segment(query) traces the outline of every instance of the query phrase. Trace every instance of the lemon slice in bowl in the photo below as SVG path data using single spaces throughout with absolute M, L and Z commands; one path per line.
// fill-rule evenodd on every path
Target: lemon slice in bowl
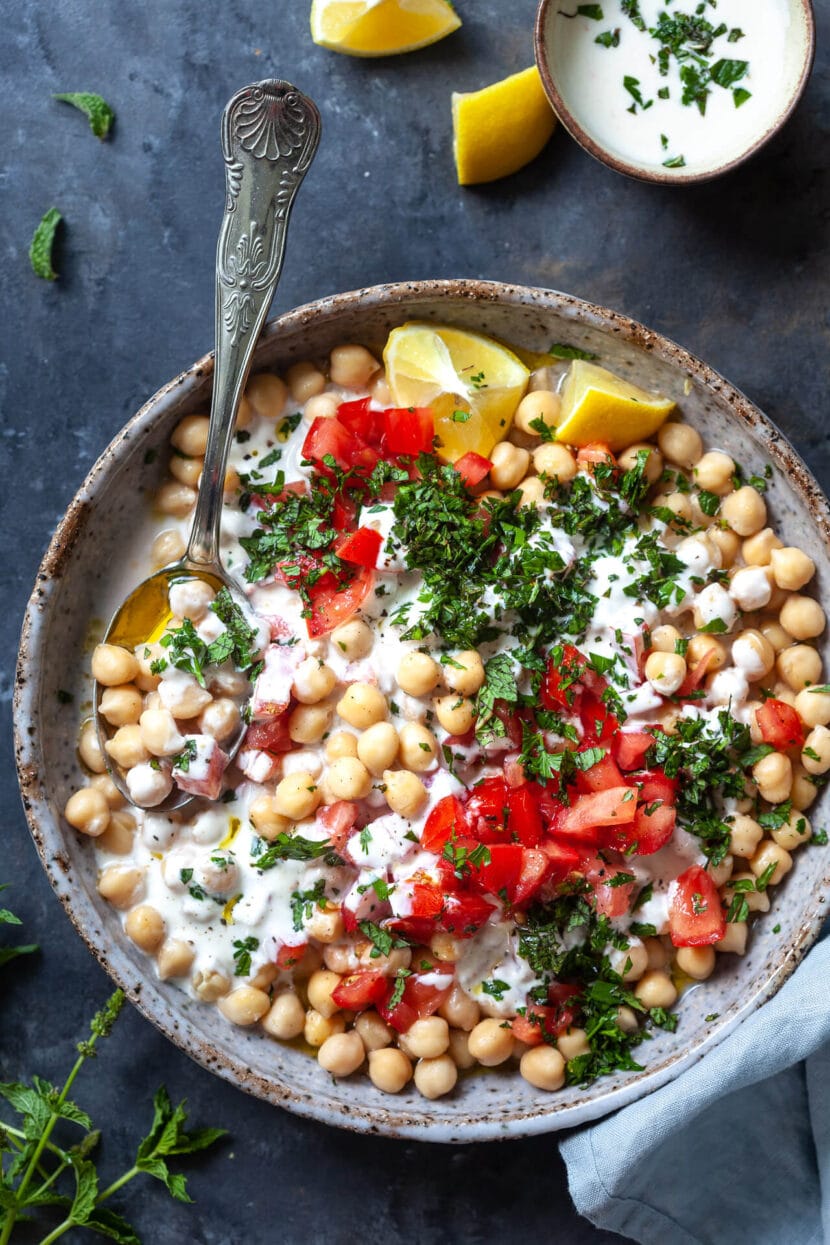
M 388 381 L 396 404 L 403 407 L 429 406 L 433 412 L 440 456 L 452 462 L 470 450 L 487 457 L 495 444 L 506 436 L 518 405 L 527 387 L 529 371 L 511 350 L 490 338 L 455 328 L 420 322 L 408 322 L 390 333 L 383 355 Z
M 310 19 L 312 39 L 316 44 L 331 50 L 358 57 L 376 57 L 410 52 L 436 42 L 460 27 L 461 21 L 447 0 L 313 0 Z
M 452 94 L 454 153 L 459 185 L 489 182 L 514 173 L 535 158 L 550 139 L 556 124 L 556 118 L 543 89 L 538 69 L 534 66 L 475 92 Z
M 650 437 L 656 432 L 675 408 L 673 401 L 647 391 L 593 363 L 575 359 L 567 373 L 561 392 L 561 412 L 556 431 L 557 440 L 575 446 L 583 446 L 593 442 L 604 442 L 614 452 Z

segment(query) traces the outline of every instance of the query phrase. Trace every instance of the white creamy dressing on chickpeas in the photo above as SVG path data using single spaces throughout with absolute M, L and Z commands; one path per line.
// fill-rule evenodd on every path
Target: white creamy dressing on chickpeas
M 687 173 L 717 167 L 740 155 L 775 124 L 788 83 L 784 47 L 791 26 L 788 0 L 720 0 L 699 5 L 696 0 L 639 0 L 632 13 L 641 17 L 644 29 L 639 29 L 622 0 L 603 0 L 602 5 L 588 7 L 601 10 L 601 20 L 577 13 L 577 3 L 562 3 L 556 20 L 553 56 L 555 76 L 563 99 L 591 137 L 620 159 L 655 170 L 682 168 Z M 725 27 L 708 45 L 698 34 L 681 43 L 681 59 L 670 55 L 666 73 L 661 73 L 661 48 L 671 45 L 668 39 L 651 36 L 662 14 L 663 22 L 698 16 L 713 30 Z M 712 69 L 714 80 L 705 81 Z
M 360 921 L 388 914 L 373 885 L 386 886 L 392 915 L 411 914 L 413 877 L 425 874 L 438 880 L 435 855 L 420 849 L 419 838 L 430 811 L 441 798 L 464 789 L 439 754 L 421 776 L 430 797 L 418 816 L 408 820 L 391 811 L 377 783 L 363 803 L 371 835 L 353 833 L 343 851 L 344 865 L 287 860 L 262 871 L 257 860 L 268 847 L 249 821 L 250 805 L 281 777 L 299 770 L 320 778 L 325 767 L 325 739 L 317 744 L 300 745 L 276 758 L 244 747 L 230 775 L 234 785 L 219 802 L 202 801 L 179 817 L 135 809 L 138 829 L 130 856 L 98 850 L 99 864 L 136 865 L 144 872 L 146 901 L 162 915 L 167 938 L 186 942 L 195 957 L 178 984 L 193 995 L 193 976 L 218 973 L 241 985 L 273 966 L 280 948 L 307 942 L 318 903 L 296 899 L 310 891 L 352 911 Z M 391 722 L 399 729 L 407 722 L 427 722 L 441 745 L 448 736 L 431 713 L 431 697 L 409 697 L 398 686 L 395 677 L 402 655 L 417 648 L 439 651 L 438 641 L 405 641 L 391 617 L 408 605 L 410 626 L 418 609 L 420 574 L 403 570 L 405 553 L 392 536 L 393 519 L 390 506 L 363 509 L 359 523 L 374 523 L 387 539 L 380 552 L 375 591 L 359 614 L 372 625 L 375 643 L 367 656 L 351 661 L 328 636 L 309 640 L 298 594 L 272 579 L 251 586 L 241 578 L 246 556 L 238 540 L 256 529 L 258 511 L 225 504 L 221 553 L 245 590 L 268 674 L 270 655 L 284 680 L 307 655 L 321 659 L 336 673 L 339 697 L 355 681 L 375 684 L 389 701 Z M 658 520 L 643 519 L 640 532 L 625 537 L 620 554 L 596 557 L 589 587 L 597 602 L 581 649 L 617 660 L 608 678 L 624 702 L 628 716 L 624 729 L 634 731 L 659 720 L 665 699 L 640 675 L 634 649 L 635 636 L 662 621 L 658 607 L 625 594 L 625 585 L 649 570 L 633 553 L 639 535 L 648 530 L 663 534 L 687 568 L 676 576 L 676 593 L 663 618 L 682 614 L 700 603 L 700 587 L 714 564 L 715 550 L 696 537 L 680 538 Z M 495 896 L 496 909 L 488 923 L 456 946 L 455 979 L 488 1016 L 513 1016 L 537 981 L 519 953 L 516 926 Z M 653 894 L 636 913 L 614 919 L 613 926 L 623 933 L 634 919 L 667 931 L 669 890 L 673 878 L 692 864 L 706 863 L 698 841 L 678 828 L 670 844 L 652 856 L 633 859 L 630 867 L 640 885 L 652 882 Z M 301 463 L 301 447 L 309 426 L 303 420 L 283 443 L 275 438 L 275 422 L 257 416 L 232 448 L 231 466 L 246 476 L 275 445 L 283 451 L 279 462 L 262 474 L 269 481 L 278 467 L 289 482 L 311 474 Z M 736 665 L 718 672 L 718 693 L 685 708 L 686 717 L 705 716 L 715 731 L 721 704 L 740 718 L 748 692 L 746 676 Z M 585 552 L 581 541 L 546 523 L 539 529 L 560 553 L 564 570 Z M 171 666 L 162 675 L 158 696 L 171 706 L 196 680 Z M 721 617 L 728 633 L 738 615 L 734 600 L 724 588 L 706 606 L 706 618 Z M 509 613 L 501 613 L 501 635 L 481 648 L 483 658 L 514 648 Z M 329 835 L 318 814 L 295 827 L 305 839 L 324 841 Z M 210 612 L 196 626 L 205 640 L 214 639 L 225 628 Z M 468 780 L 501 773 L 501 753 L 495 752 Z M 248 939 L 250 961 L 241 973 L 235 951 Z M 219 685 L 233 687 L 232 669 L 218 671 Z M 275 631 L 297 640 L 289 647 L 270 640 Z M 335 718 L 330 729 L 358 734 L 354 727 Z M 497 617 L 501 607 L 496 589 L 487 590 Z M 200 754 L 193 763 L 199 775 L 208 761 Z M 494 979 L 501 984 L 495 995 L 482 987 Z M 453 751 L 463 767 L 464 748 Z

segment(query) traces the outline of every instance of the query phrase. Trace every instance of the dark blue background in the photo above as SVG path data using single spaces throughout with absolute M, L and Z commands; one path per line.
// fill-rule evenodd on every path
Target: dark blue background
M 281 309 L 332 292 L 387 280 L 451 276 L 484 277 L 554 287 L 615 307 L 680 341 L 742 387 L 791 437 L 826 487 L 830 482 L 830 429 L 826 417 L 830 90 L 824 42 L 805 99 L 783 134 L 749 165 L 726 179 L 688 190 L 659 189 L 624 180 L 586 157 L 560 129 L 536 164 L 508 180 L 479 190 L 456 187 L 451 150 L 450 91 L 477 88 L 531 64 L 534 0 L 457 0 L 464 29 L 433 49 L 380 63 L 350 60 L 313 47 L 307 29 L 308 0 L 134 0 L 0 0 L 0 197 L 0 332 L 0 501 L 5 549 L 0 564 L 2 695 L 8 704 L 21 615 L 46 541 L 86 471 L 115 432 L 153 391 L 212 345 L 213 255 L 224 191 L 217 125 L 225 101 L 242 84 L 267 76 L 284 76 L 316 98 L 324 118 L 324 141 L 296 208 L 278 303 Z M 148 1180 L 135 1183 L 120 1203 L 149 1242 L 368 1241 L 377 1243 L 512 1240 L 612 1241 L 573 1213 L 554 1138 L 451 1149 L 356 1137 L 295 1118 L 242 1095 L 194 1065 L 129 1009 L 98 1062 L 85 1070 L 76 1094 L 106 1130 L 101 1164 L 113 1174 L 125 1167 L 148 1120 L 151 1093 L 163 1079 L 174 1097 L 188 1096 L 194 1121 L 227 1126 L 231 1141 L 193 1168 L 194 1208 L 180 1207 Z M 58 1080 L 72 1061 L 72 1044 L 110 988 L 53 898 L 29 840 L 13 772 L 9 710 L 3 709 L 0 879 L 14 884 L 6 897 L 43 953 L 0 974 L 0 1080 L 37 1071 Z M 53 203 L 67 218 L 55 256 L 61 279 L 51 286 L 32 277 L 26 255 L 32 230 Z M 114 107 L 118 118 L 110 143 L 96 142 L 81 115 L 51 100 L 53 91 L 98 90 Z

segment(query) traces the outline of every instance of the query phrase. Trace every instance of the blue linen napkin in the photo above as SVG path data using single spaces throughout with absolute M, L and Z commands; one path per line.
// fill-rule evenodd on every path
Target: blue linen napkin
M 830 937 L 818 943 L 783 987 L 718 1046 L 676 1080 L 600 1122 L 570 1135 L 560 1143 L 575 1207 L 598 1227 L 622 1234 L 646 1245 L 743 1245 L 823 1245 L 830 1236 Z

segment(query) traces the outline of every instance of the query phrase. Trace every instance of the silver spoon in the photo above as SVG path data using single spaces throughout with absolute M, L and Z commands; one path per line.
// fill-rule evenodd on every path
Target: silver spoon
M 227 198 L 216 254 L 215 365 L 208 440 L 190 537 L 184 557 L 139 584 L 112 617 L 104 641 L 133 649 L 146 640 L 169 617 L 168 594 L 172 583 L 202 579 L 215 591 L 225 587 L 238 604 L 246 599 L 220 562 L 219 541 L 226 464 L 240 399 L 247 378 L 254 349 L 281 274 L 288 221 L 298 189 L 320 143 L 320 114 L 312 101 L 284 80 L 265 80 L 237 91 L 224 110 L 221 129 Z M 128 800 L 132 800 L 122 771 L 103 748 L 112 731 L 100 712 L 100 685 L 95 684 L 93 706 L 98 737 L 113 781 Z M 180 807 L 195 797 L 175 787 L 167 798 L 153 808 L 165 811 Z M 223 751 L 234 756 L 246 731 L 243 723 L 235 739 L 223 745 Z

